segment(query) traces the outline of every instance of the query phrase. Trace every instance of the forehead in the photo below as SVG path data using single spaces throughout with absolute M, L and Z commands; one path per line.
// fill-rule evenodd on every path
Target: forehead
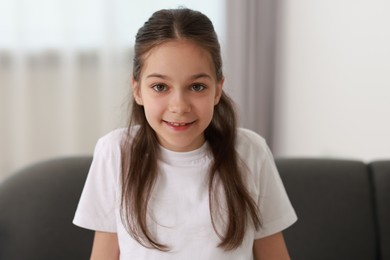
M 142 72 L 146 72 L 177 75 L 181 74 L 202 73 L 206 73 L 215 76 L 215 71 L 210 53 L 206 50 L 190 40 L 186 40 L 180 39 L 181 40 L 176 40 L 165 42 L 151 49 L 144 57 L 144 64 Z

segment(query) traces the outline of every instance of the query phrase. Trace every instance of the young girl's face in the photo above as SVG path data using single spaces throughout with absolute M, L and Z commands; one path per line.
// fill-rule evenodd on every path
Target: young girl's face
M 188 40 L 174 40 L 155 47 L 146 55 L 139 81 L 133 81 L 133 92 L 137 104 L 144 106 L 145 115 L 148 122 L 157 134 L 158 139 L 161 145 L 169 150 L 181 152 L 190 151 L 201 147 L 205 140 L 204 131 L 212 120 L 214 108 L 221 96 L 223 80 L 217 82 L 215 70 L 209 53 Z

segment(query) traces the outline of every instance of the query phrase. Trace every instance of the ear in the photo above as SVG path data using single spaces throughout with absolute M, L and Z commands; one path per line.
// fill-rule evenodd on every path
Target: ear
M 134 99 L 137 104 L 142 106 L 143 104 L 143 102 L 140 87 L 140 83 L 133 78 L 135 77 L 132 77 L 132 85 L 133 95 Z
M 224 82 L 224 78 L 223 78 L 217 83 L 216 88 L 216 89 L 214 101 L 214 105 L 217 105 L 218 104 L 220 99 L 222 95 L 223 86 Z

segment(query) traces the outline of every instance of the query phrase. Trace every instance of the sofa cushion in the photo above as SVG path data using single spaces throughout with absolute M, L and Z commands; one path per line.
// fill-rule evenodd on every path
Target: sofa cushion
M 369 165 L 372 173 L 372 177 L 374 185 L 377 211 L 377 215 L 379 234 L 381 245 L 380 243 L 381 255 L 381 259 L 390 259 L 390 161 L 375 161 Z
M 13 175 L 7 180 L 0 184 L 0 259 L 15 260 L 23 259 L 30 260 L 59 260 L 63 259 L 70 260 L 89 259 L 94 232 L 81 229 L 73 225 L 72 221 L 91 161 L 91 157 L 80 157 L 46 161 L 26 168 Z
M 372 198 L 370 194 L 371 188 L 367 167 L 362 162 L 324 159 L 277 159 L 276 162 L 287 191 L 298 216 L 298 222 L 284 232 L 287 245 L 292 259 L 309 260 L 350 259 L 359 260 L 376 259 L 376 240 Z

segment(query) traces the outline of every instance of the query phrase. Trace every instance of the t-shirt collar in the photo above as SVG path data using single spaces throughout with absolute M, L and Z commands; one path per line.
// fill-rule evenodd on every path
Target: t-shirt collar
M 165 163 L 177 165 L 177 164 L 186 165 L 192 165 L 200 163 L 202 161 L 207 158 L 209 153 L 210 153 L 209 149 L 209 145 L 207 141 L 201 146 L 201 147 L 195 150 L 187 152 L 177 152 L 169 150 L 165 148 L 160 145 L 160 160 Z

